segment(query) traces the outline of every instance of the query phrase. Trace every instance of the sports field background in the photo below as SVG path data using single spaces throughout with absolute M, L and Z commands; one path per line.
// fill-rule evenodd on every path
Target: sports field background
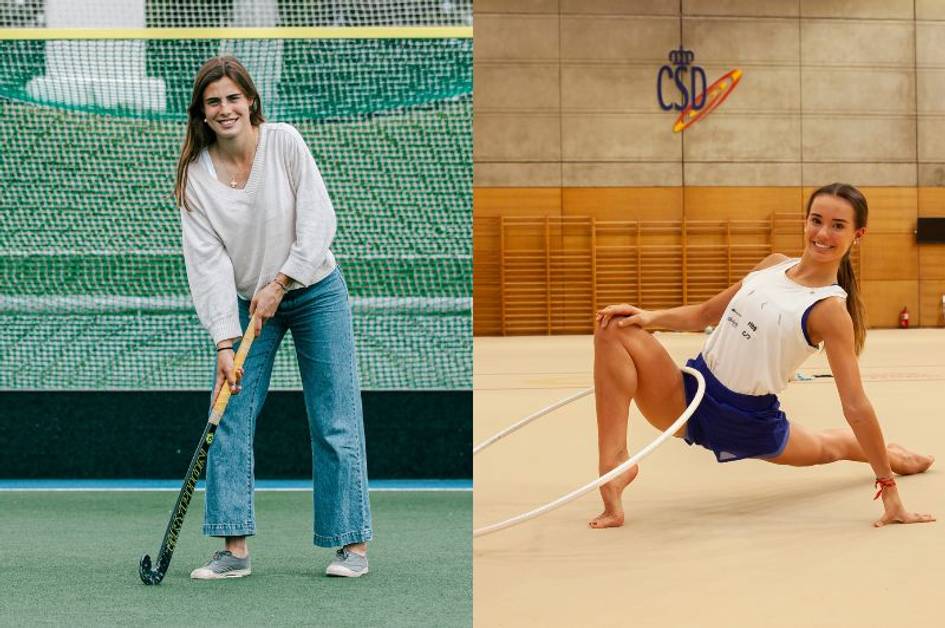
M 447 467 L 400 469 L 385 477 L 471 477 L 467 445 L 471 379 L 471 293 L 472 67 L 471 6 L 468 2 L 317 3 L 306 0 L 170 3 L 148 0 L 139 28 L 95 38 L 80 30 L 44 38 L 44 27 L 116 25 L 103 0 L 77 2 L 28 0 L 14 8 L 0 7 L 0 173 L 4 218 L 0 233 L 0 392 L 18 416 L 0 414 L 0 430 L 16 433 L 12 464 L 0 465 L 0 478 L 56 477 L 48 466 L 24 472 L 33 451 L 70 464 L 65 477 L 174 477 L 163 464 L 183 470 L 205 412 L 193 410 L 193 396 L 210 390 L 215 357 L 211 341 L 193 311 L 180 244 L 179 216 L 171 196 L 193 79 L 202 62 L 216 54 L 236 54 L 255 78 L 267 120 L 295 124 L 314 153 L 339 219 L 333 247 L 351 292 L 356 349 L 367 424 L 398 430 L 403 437 L 368 446 L 370 459 L 392 463 L 407 459 L 411 447 L 389 446 L 433 434 L 429 448 Z M 276 358 L 271 389 L 291 395 L 291 411 L 260 429 L 278 433 L 282 422 L 302 422 L 300 383 L 293 344 L 287 337 Z M 144 421 L 142 405 L 108 395 L 116 391 L 161 393 L 165 416 Z M 107 436 L 83 440 L 83 456 L 73 456 L 61 436 L 83 425 Z M 167 448 L 169 429 L 183 440 L 156 467 L 136 453 Z M 296 478 L 309 474 L 306 455 L 282 459 Z M 407 410 L 420 405 L 441 409 L 434 418 Z M 388 393 L 410 397 L 405 402 L 381 407 Z M 37 444 L 37 424 L 53 431 Z M 192 28 L 178 37 L 156 29 Z M 123 427 L 110 431 L 101 416 Z
M 92 477 L 181 479 L 205 418 L 214 358 L 211 341 L 194 316 L 181 254 L 178 212 L 170 198 L 192 79 L 202 61 L 220 53 L 236 53 L 255 77 L 267 119 L 297 126 L 316 157 L 340 222 L 333 247 L 351 291 L 356 341 L 368 432 L 377 427 L 368 455 L 393 477 L 471 477 L 468 443 L 471 385 L 471 2 L 356 3 L 301 0 L 144 1 L 145 28 L 199 28 L 202 32 L 168 40 L 138 31 L 102 41 L 45 38 L 54 5 L 87 27 L 95 2 L 26 0 L 0 5 L 0 206 L 0 409 L 0 433 L 9 435 L 0 478 L 49 477 L 71 480 Z M 375 538 L 370 547 L 371 574 L 359 579 L 329 579 L 323 575 L 333 551 L 312 548 L 311 492 L 256 492 L 258 535 L 250 542 L 254 573 L 248 579 L 193 583 L 187 575 L 221 546 L 200 533 L 203 493 L 195 494 L 166 579 L 150 588 L 138 580 L 138 560 L 145 553 L 156 555 L 177 491 L 137 491 L 137 483 L 119 479 L 120 491 L 7 490 L 0 480 L 0 625 L 416 625 L 419 617 L 447 627 L 471 625 L 470 493 L 468 489 L 371 491 Z M 280 477 L 301 478 L 309 474 L 308 438 L 292 344 L 288 339 L 277 359 L 273 380 L 275 417 L 259 430 L 260 471 Z M 271 32 L 284 27 L 360 28 L 389 25 L 405 28 L 381 37 L 341 33 L 330 39 Z M 442 25 L 446 14 L 447 36 L 414 37 L 411 27 Z M 226 26 L 261 30 L 251 39 L 230 40 Z M 34 29 L 26 39 L 7 29 Z
M 220 542 L 200 536 L 203 492 L 196 492 L 167 576 L 159 586 L 144 586 L 137 577 L 138 559 L 145 553 L 155 556 L 174 495 L 169 492 L 0 492 L 0 505 L 5 533 L 0 546 L 0 626 L 137 625 L 147 626 L 222 625 L 418 626 L 471 626 L 471 492 L 371 492 L 377 540 L 370 545 L 371 574 L 357 579 L 326 578 L 323 572 L 334 553 L 311 547 L 311 492 L 261 492 L 257 493 L 258 536 L 250 541 L 254 574 L 244 579 L 195 582 L 188 578 L 190 570 L 204 563 Z
M 27 88 L 44 75 L 46 47 L 58 42 L 0 40 L 0 139 L 5 148 L 0 170 L 7 213 L 0 240 L 0 348 L 0 389 L 88 390 L 204 388 L 208 379 L 209 338 L 193 312 L 181 250 L 178 212 L 170 198 L 193 78 L 202 61 L 226 49 L 224 41 L 149 41 L 85 42 L 111 45 L 103 53 L 116 57 L 144 51 L 149 76 L 164 83 L 167 93 L 164 111 L 38 101 Z M 282 78 L 272 89 L 275 102 L 262 102 L 267 120 L 292 123 L 300 130 L 320 167 L 339 220 L 333 248 L 344 271 L 353 298 L 356 345 L 364 390 L 469 389 L 471 342 L 471 40 L 352 40 L 240 41 L 252 72 L 279 72 Z M 281 350 L 273 376 L 273 388 L 299 388 L 294 351 Z M 91 63 L 102 48 L 78 49 L 79 63 Z

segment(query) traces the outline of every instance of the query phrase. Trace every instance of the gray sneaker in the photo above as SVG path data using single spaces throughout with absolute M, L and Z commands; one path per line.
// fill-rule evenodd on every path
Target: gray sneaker
M 330 576 L 349 577 L 359 577 L 369 572 L 367 557 L 348 550 L 344 548 L 337 550 L 335 559 L 330 563 L 326 569 L 326 575 Z
M 193 579 L 208 579 L 236 578 L 247 576 L 251 574 L 250 558 L 248 555 L 244 558 L 235 557 L 230 551 L 217 551 L 206 564 L 192 571 L 190 577 Z

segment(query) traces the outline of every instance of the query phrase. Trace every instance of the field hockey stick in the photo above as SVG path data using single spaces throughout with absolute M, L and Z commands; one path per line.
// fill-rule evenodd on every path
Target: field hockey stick
M 231 396 L 230 387 L 224 382 L 213 404 L 211 414 L 192 459 L 165 532 L 160 550 L 157 556 L 156 568 L 152 569 L 151 555 L 145 554 L 139 561 L 139 576 L 146 585 L 159 584 L 163 579 L 169 566 L 184 519 L 198 480 L 205 463 L 210 446 L 213 442 L 214 434 L 224 413 Z M 241 369 L 256 335 L 256 315 L 250 321 L 235 357 L 234 368 Z

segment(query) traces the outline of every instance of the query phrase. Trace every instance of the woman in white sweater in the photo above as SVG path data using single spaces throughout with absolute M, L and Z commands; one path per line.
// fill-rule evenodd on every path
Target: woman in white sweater
M 224 384 L 234 393 L 222 420 L 208 458 L 204 535 L 224 537 L 224 548 L 191 574 L 194 579 L 215 579 L 249 575 L 251 570 L 246 538 L 255 534 L 253 456 L 255 422 L 267 395 L 275 354 L 287 330 L 291 330 L 298 358 L 311 437 L 314 483 L 314 545 L 340 548 L 325 573 L 353 578 L 368 572 L 366 544 L 372 537 L 362 412 L 347 286 L 330 250 L 336 226 L 334 210 L 317 167 L 301 135 L 289 124 L 265 123 L 259 95 L 246 69 L 233 57 L 223 56 L 206 61 L 195 78 L 186 137 L 178 163 L 175 196 L 180 209 L 183 247 L 189 283 L 197 314 L 216 346 L 217 360 L 214 398 Z M 258 316 L 258 336 L 242 370 L 234 369 L 234 347 L 253 313 Z
M 706 379 L 706 392 L 697 410 L 677 436 L 712 451 L 720 463 L 752 457 L 783 465 L 807 466 L 847 460 L 866 462 L 872 467 L 885 511 L 875 525 L 932 521 L 933 517 L 909 512 L 903 507 L 893 475 L 924 472 L 934 460 L 893 445 L 886 446 L 879 422 L 863 388 L 857 359 L 866 337 L 863 309 L 849 253 L 865 234 L 868 214 L 867 200 L 854 186 L 834 183 L 814 191 L 807 204 L 804 256 L 795 260 L 773 253 L 743 279 L 704 303 L 651 312 L 625 304 L 605 307 L 597 316 L 594 371 L 601 475 L 627 460 L 627 415 L 632 398 L 648 421 L 661 430 L 668 429 L 694 397 L 696 384 L 679 370 L 663 346 L 645 330 L 654 327 L 693 331 L 716 325 L 699 356 L 689 361 Z M 798 367 L 822 346 L 826 351 L 848 426 L 816 433 L 786 418 L 776 399 Z M 594 529 L 618 526 L 624 522 L 621 493 L 639 472 L 636 465 L 600 489 L 605 510 L 589 523 Z

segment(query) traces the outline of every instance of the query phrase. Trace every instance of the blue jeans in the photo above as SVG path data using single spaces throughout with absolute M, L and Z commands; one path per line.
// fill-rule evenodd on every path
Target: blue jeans
M 208 536 L 249 536 L 255 534 L 254 501 L 254 464 L 253 441 L 257 418 L 267 395 L 276 352 L 287 330 L 291 330 L 298 358 L 311 439 L 314 500 L 314 545 L 332 547 L 369 541 L 372 537 L 371 516 L 368 495 L 364 429 L 347 286 L 339 269 L 335 269 L 330 275 L 312 286 L 287 292 L 274 317 L 267 321 L 245 361 L 241 392 L 231 398 L 216 434 L 207 462 L 207 485 L 203 533 Z M 249 317 L 249 302 L 239 299 L 241 326 L 247 328 Z

